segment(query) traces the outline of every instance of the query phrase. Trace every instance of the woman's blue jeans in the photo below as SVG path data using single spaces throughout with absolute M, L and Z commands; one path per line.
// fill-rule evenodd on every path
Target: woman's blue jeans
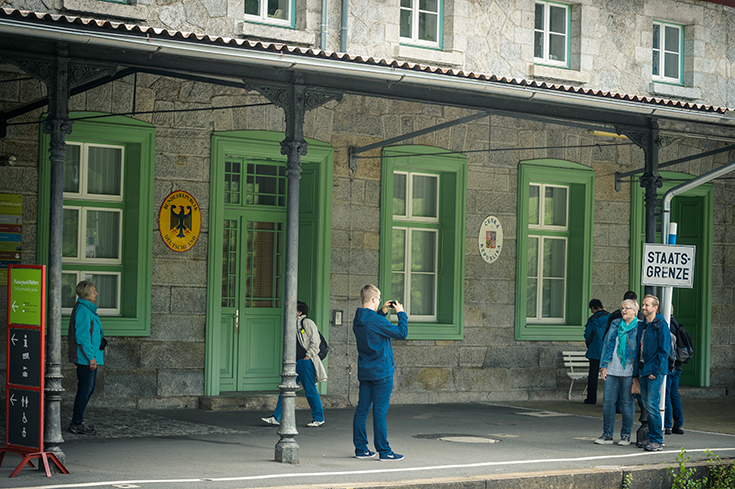
M 315 421 L 324 421 L 324 414 L 323 407 L 316 385 L 315 374 L 315 368 L 311 359 L 303 359 L 297 361 L 295 367 L 297 375 L 296 382 L 301 383 L 305 392 L 305 395 L 311 409 L 312 419 Z M 281 418 L 282 400 L 282 396 L 279 394 L 277 405 L 273 415 L 276 420 L 280 422 Z
M 372 405 L 374 445 L 376 450 L 382 457 L 390 455 L 392 451 L 387 440 L 387 416 L 393 384 L 393 376 L 373 381 L 361 380 L 360 382 L 358 403 L 353 420 L 353 441 L 356 454 L 365 453 L 368 449 L 368 443 L 366 427 L 368 414 Z
M 88 403 L 96 387 L 97 373 L 98 369 L 90 370 L 88 365 L 77 364 L 77 376 L 78 382 L 77 391 L 74 403 L 72 421 L 75 425 L 84 422 L 84 413 Z
M 664 425 L 665 429 L 672 429 L 672 415 L 673 417 L 673 427 L 683 427 L 683 411 L 678 388 L 681 370 L 675 370 L 667 375 L 667 384 Z
M 621 409 L 622 417 L 621 437 L 626 436 L 630 437 L 635 412 L 635 408 L 631 392 L 632 376 L 624 377 L 610 375 L 608 374 L 604 383 L 603 414 L 603 436 L 612 438 L 613 436 L 616 413 L 616 404 L 619 400 Z

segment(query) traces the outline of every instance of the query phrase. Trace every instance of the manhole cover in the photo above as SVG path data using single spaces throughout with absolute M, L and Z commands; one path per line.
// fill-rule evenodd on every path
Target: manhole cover
M 500 440 L 475 436 L 453 436 L 449 437 L 442 437 L 438 439 L 441 441 L 459 443 L 480 443 L 489 444 L 498 443 Z

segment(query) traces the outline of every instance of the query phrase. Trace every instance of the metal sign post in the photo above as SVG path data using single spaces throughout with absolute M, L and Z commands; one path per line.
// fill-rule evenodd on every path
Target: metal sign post
M 6 374 L 6 428 L 5 444 L 0 450 L 0 466 L 7 451 L 17 453 L 23 457 L 22 461 L 10 475 L 11 478 L 16 476 L 25 465 L 34 466 L 31 459 L 42 458 L 47 477 L 51 476 L 48 460 L 52 461 L 62 473 L 70 473 L 53 452 L 44 451 L 44 376 L 45 354 L 45 310 L 46 276 L 45 266 L 25 265 L 10 265 L 8 269 L 8 298 Z

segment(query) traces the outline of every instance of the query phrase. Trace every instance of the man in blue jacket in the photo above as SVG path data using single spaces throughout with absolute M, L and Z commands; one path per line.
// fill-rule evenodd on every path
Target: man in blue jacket
M 663 443 L 662 420 L 660 409 L 661 393 L 661 387 L 668 370 L 668 360 L 671 342 L 669 327 L 663 316 L 658 312 L 659 306 L 659 299 L 652 295 L 646 295 L 642 302 L 641 309 L 645 318 L 645 323 L 638 327 L 639 361 L 634 364 L 634 376 L 640 376 L 641 396 L 648 415 L 648 439 L 641 445 L 647 451 L 663 451 Z
M 381 291 L 373 285 L 365 285 L 361 291 L 362 307 L 357 309 L 353 324 L 353 331 L 355 335 L 358 355 L 359 400 L 353 420 L 353 438 L 356 459 L 365 459 L 374 457 L 376 453 L 369 450 L 366 429 L 367 416 L 372 405 L 373 415 L 373 423 L 374 445 L 381 461 L 398 461 L 404 459 L 402 455 L 393 452 L 387 440 L 387 422 L 386 418 L 393 386 L 394 360 L 391 338 L 406 340 L 408 330 L 407 317 L 402 305 L 396 301 L 388 300 L 380 309 Z M 397 312 L 398 324 L 394 325 L 385 317 L 391 308 Z
M 86 281 L 80 281 L 76 288 L 78 299 L 71 313 L 68 334 L 68 346 L 69 360 L 76 365 L 78 384 L 71 423 L 69 427 L 70 432 L 77 434 L 96 434 L 94 427 L 84 422 L 84 411 L 96 387 L 98 367 L 103 365 L 104 347 L 102 346 L 103 334 L 100 318 L 97 312 L 97 307 L 94 303 L 98 295 L 96 286 L 92 282 Z
M 593 314 L 588 320 L 585 329 L 584 336 L 587 347 L 587 351 L 585 356 L 589 359 L 589 370 L 587 396 L 583 403 L 588 404 L 596 404 L 597 397 L 598 375 L 603 346 L 604 332 L 606 328 L 609 313 L 605 311 L 601 302 L 599 299 L 592 299 L 589 304 L 589 308 Z

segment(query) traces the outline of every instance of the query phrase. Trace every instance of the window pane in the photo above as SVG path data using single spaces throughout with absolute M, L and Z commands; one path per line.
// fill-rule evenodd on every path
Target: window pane
M 419 3 L 419 9 L 425 11 L 437 13 L 438 11 L 438 4 L 437 0 L 420 0 Z
M 434 272 L 436 260 L 436 232 L 432 231 L 425 231 L 413 230 L 411 233 L 411 272 Z
M 424 13 L 419 13 L 419 39 L 421 40 L 433 42 L 437 41 L 437 21 L 438 17 L 436 14 Z
M 413 4 L 412 0 L 401 0 L 400 5 L 401 7 L 411 9 Z
M 118 291 L 119 275 L 115 274 L 103 274 L 85 273 L 85 279 L 95 284 L 98 294 L 97 299 L 95 303 L 99 309 L 117 309 L 119 292 Z
M 257 0 L 245 0 L 245 6 L 244 10 L 245 14 L 252 15 L 260 15 L 259 10 L 259 1 Z
M 86 229 L 85 256 L 88 258 L 95 258 L 120 259 L 120 225 L 121 213 L 116 211 L 87 210 Z
M 535 32 L 534 49 L 534 57 L 539 58 L 544 58 L 544 51 L 543 32 Z
M 550 32 L 564 34 L 566 33 L 566 9 L 562 7 L 550 6 L 550 26 L 549 28 Z
M 671 26 L 666 26 L 665 29 L 664 50 L 671 52 L 678 53 L 680 45 L 679 42 L 679 29 Z
M 390 298 L 397 301 L 401 303 L 405 302 L 404 292 L 405 274 L 403 273 L 397 273 L 393 272 L 391 276 L 391 293 Z
M 550 45 L 549 46 L 549 59 L 557 61 L 566 61 L 566 37 L 561 35 L 551 34 L 549 41 Z
M 400 14 L 400 37 L 408 38 L 412 38 L 412 12 L 409 10 L 401 9 Z
M 269 18 L 282 19 L 286 20 L 289 19 L 289 0 L 268 0 L 268 10 L 267 15 Z
M 122 148 L 114 148 L 90 146 L 88 149 L 88 160 L 87 193 L 92 194 L 96 194 L 120 196 L 122 187 Z
M 535 29 L 540 30 L 544 30 L 544 5 L 540 4 L 535 4 Z
M 77 273 L 62 273 L 61 283 L 62 281 L 61 302 L 62 308 L 69 308 L 73 307 L 76 301 L 76 295 Z
M 406 174 L 394 173 L 393 198 L 393 215 L 404 216 L 406 215 Z
M 401 229 L 394 229 L 392 232 L 392 264 L 391 269 L 394 271 L 405 271 L 405 230 Z
M 413 175 L 412 198 L 412 205 L 411 214 L 415 217 L 437 217 L 438 181 L 438 177 L 431 176 Z
M 63 237 L 62 250 L 62 257 L 78 257 L 78 251 L 79 209 L 71 209 L 63 208 L 63 228 L 62 233 Z
M 655 50 L 654 50 L 652 54 L 652 73 L 655 77 L 660 75 L 660 52 Z
M 527 283 L 527 308 L 526 317 L 531 317 L 535 318 L 537 315 L 537 279 L 529 279 Z
M 79 184 L 80 182 L 80 162 L 81 146 L 72 144 L 67 144 L 64 163 L 63 192 L 76 193 L 80 192 Z
M 653 49 L 657 50 L 660 49 L 660 28 L 661 26 L 657 24 L 653 24 Z
M 565 276 L 566 262 L 566 241 L 561 239 L 546 238 L 543 243 L 543 277 L 546 278 L 551 277 L 562 278 Z
M 411 279 L 411 288 L 410 315 L 434 315 L 434 290 L 435 276 L 432 274 L 412 274 Z
M 679 79 L 679 57 L 677 54 L 669 53 L 665 53 L 664 57 L 665 61 L 664 66 L 665 66 L 664 75 L 667 78 L 672 78 Z
M 529 190 L 529 211 L 528 224 L 537 225 L 539 224 L 539 207 L 540 199 L 539 201 L 540 187 L 537 185 L 530 185 Z
M 527 277 L 538 277 L 538 246 L 539 238 L 535 237 L 529 237 L 528 242 L 528 250 L 527 273 Z
M 544 225 L 562 226 L 566 226 L 567 222 L 567 218 L 566 214 L 567 208 L 567 189 L 564 187 L 547 187 L 545 190 L 544 213 Z
M 564 287 L 564 280 L 548 279 L 543 279 L 542 317 L 547 318 L 562 318 L 563 316 L 565 296 Z

